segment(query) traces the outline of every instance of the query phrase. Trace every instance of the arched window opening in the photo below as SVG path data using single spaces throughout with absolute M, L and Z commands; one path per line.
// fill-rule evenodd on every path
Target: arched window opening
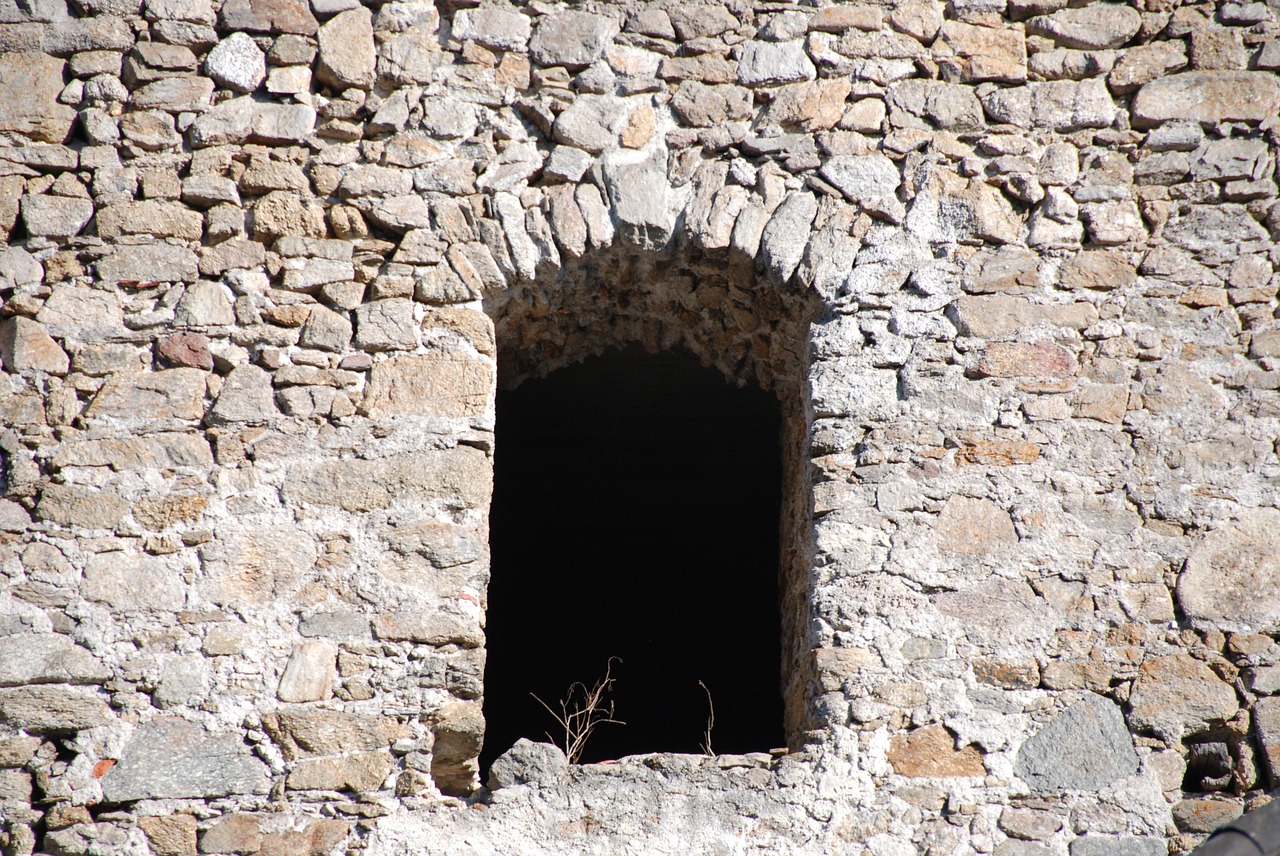
M 647 353 L 634 347 L 592 358 L 499 393 L 496 420 L 494 501 L 490 520 L 492 567 L 487 609 L 486 732 L 482 769 L 521 736 L 543 741 L 557 726 L 531 693 L 555 707 L 571 683 L 597 681 L 613 656 L 615 716 L 627 724 L 600 726 L 581 757 L 586 762 L 647 752 L 701 752 L 708 718 L 707 686 L 716 712 L 711 747 L 718 753 L 762 751 L 785 744 L 780 667 L 782 655 L 778 589 L 780 508 L 783 490 L 780 403 L 758 388 L 738 388 L 682 352 Z

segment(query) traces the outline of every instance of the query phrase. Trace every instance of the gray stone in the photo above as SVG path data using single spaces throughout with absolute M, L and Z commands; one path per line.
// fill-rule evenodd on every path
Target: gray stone
M 1179 605 L 1189 619 L 1239 633 L 1271 632 L 1280 626 L 1280 511 L 1273 509 L 1255 509 L 1242 513 L 1238 521 L 1214 530 L 1199 540 L 1191 552 L 1179 577 L 1176 592 Z
M 286 476 L 283 492 L 288 501 L 335 507 L 354 513 L 389 508 L 392 502 L 412 502 L 455 497 L 473 508 L 490 499 L 491 475 L 488 460 L 483 452 L 469 447 L 460 447 L 446 452 L 432 450 L 408 453 L 372 460 L 354 459 L 308 462 L 292 466 Z
M 730 85 L 709 85 L 692 80 L 682 82 L 672 99 L 671 105 L 673 110 L 685 123 L 694 127 L 715 127 L 727 122 L 748 119 L 752 112 L 752 94 L 747 88 Z
M 1240 706 L 1234 688 L 1221 679 L 1208 665 L 1185 654 L 1173 654 L 1147 659 L 1140 667 L 1129 698 L 1129 721 L 1135 728 L 1148 730 L 1170 742 L 1180 741 L 1186 733 L 1198 733 L 1217 726 L 1233 717 Z
M 544 66 L 555 66 L 560 65 L 573 69 L 588 66 L 602 55 L 606 46 L 611 42 L 620 29 L 619 24 L 612 18 L 581 11 L 564 11 L 545 16 L 539 21 L 529 45 L 530 58 Z
M 0 636 L 0 686 L 42 683 L 88 684 L 101 683 L 111 676 L 111 672 L 99 659 L 65 635 L 48 633 Z
M 654 249 L 666 246 L 672 237 L 676 218 L 669 200 L 670 192 L 667 176 L 665 151 L 657 148 L 641 162 L 617 161 L 606 163 L 604 173 L 606 187 L 611 200 L 615 223 L 621 237 L 636 246 L 647 249 Z
M 525 738 L 519 738 L 513 746 L 494 761 L 490 768 L 488 786 L 492 790 L 525 784 L 555 786 L 566 780 L 569 771 L 567 758 L 561 749 L 549 743 L 536 743 Z
M 183 608 L 186 600 L 185 587 L 179 575 L 169 563 L 159 557 L 113 552 L 94 555 L 86 562 L 81 593 L 86 599 L 107 604 L 122 612 L 147 611 L 152 610 L 170 612 Z
M 592 153 L 598 153 L 616 145 L 619 130 L 628 113 L 628 102 L 612 96 L 583 94 L 577 97 L 572 104 L 558 116 L 553 127 L 553 135 L 556 141 Z
M 198 369 L 184 367 L 131 375 L 118 375 L 110 377 L 101 387 L 85 412 L 87 419 L 145 420 L 171 420 L 194 421 L 200 419 L 204 412 L 204 397 L 206 389 L 206 373 Z
M 332 351 L 343 351 L 350 345 L 353 330 L 351 322 L 343 315 L 321 306 L 314 306 L 302 328 L 300 342 L 303 346 Z
M 60 484 L 49 484 L 42 490 L 35 514 L 41 520 L 89 529 L 112 529 L 121 521 L 128 510 L 128 504 L 114 491 Z
M 738 83 L 750 87 L 815 79 L 816 69 L 804 49 L 804 42 L 797 40 L 788 42 L 774 42 L 754 41 L 747 43 L 738 65 Z
M 232 794 L 265 794 L 270 782 L 266 766 L 250 754 L 242 739 L 236 734 L 207 731 L 199 725 L 177 718 L 163 718 L 141 725 L 124 749 L 120 761 L 101 778 L 104 797 L 108 802 L 128 802 L 143 799 L 215 798 Z
M 1266 698 L 1256 701 L 1253 712 L 1253 726 L 1272 788 L 1280 786 L 1280 698 Z
M 235 32 L 224 39 L 209 52 L 204 61 L 205 72 L 220 86 L 242 92 L 253 92 L 266 78 L 266 57 L 251 37 L 242 32 Z
M 6 371 L 14 374 L 34 371 L 57 375 L 65 375 L 71 363 L 66 353 L 49 335 L 40 323 L 29 318 L 19 316 L 0 321 L 0 362 Z
M 811 232 L 810 227 L 817 213 L 817 200 L 812 194 L 805 191 L 798 191 L 789 195 L 774 212 L 762 234 L 760 252 L 760 260 L 770 274 L 780 282 L 787 282 L 802 260 Z
M 90 199 L 47 195 L 34 196 L 23 196 L 21 204 L 22 220 L 28 234 L 34 237 L 69 238 L 78 234 L 93 215 L 93 206 Z
M 413 302 L 406 299 L 397 298 L 369 302 L 355 309 L 356 327 L 354 343 L 356 347 L 366 351 L 411 350 L 417 347 L 418 341 Z
M 230 302 L 222 285 L 204 280 L 188 286 L 175 307 L 174 323 L 181 326 L 222 326 L 235 324 L 235 318 Z
M 1235 204 L 1194 205 L 1184 214 L 1171 221 L 1164 230 L 1165 237 L 1173 244 L 1198 254 L 1204 259 L 1215 260 L 1234 257 L 1250 245 L 1258 245 L 1268 240 L 1268 233 L 1253 217 L 1245 206 Z
M 839 155 L 829 157 L 818 171 L 821 176 L 840 191 L 852 202 L 859 203 L 894 194 L 902 179 L 897 165 L 884 155 L 875 154 L 863 156 Z
M 229 0 L 221 6 L 219 17 L 222 28 L 226 30 L 246 30 L 252 32 L 278 32 L 308 36 L 317 33 L 318 24 L 308 3 L 295 0 Z
M 252 365 L 243 365 L 233 369 L 226 379 L 208 415 L 209 424 L 217 425 L 240 424 L 264 424 L 277 416 L 270 375 L 260 367 Z
M 532 24 L 526 15 L 497 8 L 459 9 L 453 20 L 452 37 L 461 40 L 472 40 L 484 46 L 503 51 L 523 50 L 529 42 Z
M 198 278 L 198 260 L 195 252 L 187 248 L 166 244 L 117 245 L 110 254 L 96 263 L 96 270 L 100 279 L 110 282 L 129 281 L 139 282 L 152 281 L 171 281 L 190 282 Z
M 92 693 L 58 685 L 41 685 L 0 689 L 0 723 L 35 733 L 57 732 L 92 728 L 109 724 L 116 719 L 106 704 Z
M 1087 835 L 1074 839 L 1069 848 L 1070 856 L 1165 856 L 1168 848 L 1162 839 L 1118 836 Z
M 1048 793 L 1069 789 L 1093 791 L 1117 780 L 1137 773 L 1139 762 L 1121 712 L 1113 702 L 1096 695 L 1089 695 L 1052 719 L 1019 748 L 1014 772 L 1027 782 L 1036 793 Z

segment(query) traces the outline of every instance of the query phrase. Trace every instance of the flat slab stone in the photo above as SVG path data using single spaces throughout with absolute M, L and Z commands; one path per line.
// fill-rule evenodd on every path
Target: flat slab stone
M 146 799 L 185 798 L 211 798 L 235 794 L 260 794 L 268 792 L 269 777 L 266 765 L 253 757 L 238 735 L 227 733 L 210 733 L 199 725 L 179 719 L 161 719 L 143 725 L 126 746 L 119 761 L 102 779 L 104 800 L 115 803 Z
M 1243 514 L 1240 520 L 1210 532 L 1194 547 L 1179 578 L 1176 590 L 1179 605 L 1189 618 L 1210 623 L 1215 627 L 1240 633 L 1268 632 L 1280 627 L 1280 511 L 1273 509 L 1256 509 Z
M 1120 710 L 1113 702 L 1091 694 L 1053 718 L 1020 748 L 1015 764 L 1015 773 L 1027 782 L 1036 793 L 1048 793 L 1067 789 L 1094 790 L 1137 772 L 1139 764 L 1132 740 Z
M 1275 115 L 1280 108 L 1280 81 L 1271 73 L 1247 71 L 1197 71 L 1173 75 L 1155 80 L 1143 86 L 1134 97 L 1131 108 L 1135 127 L 1150 127 L 1169 120 L 1186 120 L 1210 123 L 1229 121 L 1259 122 Z

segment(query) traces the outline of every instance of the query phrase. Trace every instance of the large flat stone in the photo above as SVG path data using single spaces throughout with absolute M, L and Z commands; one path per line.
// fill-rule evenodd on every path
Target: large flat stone
M 61 634 L 41 633 L 37 634 L 17 634 L 0 637 L 0 685 L 8 686 L 38 683 L 101 683 L 111 675 L 110 670 L 96 657 L 86 649 L 77 645 L 70 637 Z
M 412 502 L 434 499 L 457 497 L 473 508 L 488 502 L 491 489 L 491 469 L 489 460 L 483 452 L 468 446 L 446 451 L 425 451 L 405 453 L 372 460 L 354 459 L 299 463 L 289 469 L 283 489 L 286 501 L 338 507 L 350 512 L 362 512 L 389 507 L 393 500 Z
M 143 799 L 215 798 L 232 794 L 262 794 L 267 792 L 270 783 L 267 766 L 251 755 L 239 734 L 210 732 L 198 725 L 179 718 L 156 720 L 141 726 L 124 749 L 118 763 L 102 778 L 103 795 L 106 802 L 125 802 Z
M 1039 794 L 1071 789 L 1093 791 L 1119 779 L 1137 773 L 1139 764 L 1132 740 L 1119 709 L 1114 703 L 1100 696 L 1089 695 L 1052 719 L 1020 747 L 1015 764 L 1015 772 Z
M 84 413 L 87 419 L 99 418 L 128 420 L 198 420 L 203 416 L 206 372 L 193 368 L 177 368 L 153 372 L 109 377 Z
M 1201 732 L 1231 719 L 1240 707 L 1234 688 L 1218 676 L 1208 665 L 1185 654 L 1174 654 L 1147 659 L 1140 667 L 1129 701 L 1129 722 L 1137 729 L 1148 730 L 1169 741 L 1181 740 L 1184 734 Z
M 110 709 L 101 699 L 91 693 L 59 685 L 38 685 L 0 689 L 0 723 L 35 733 L 56 732 L 91 728 L 112 723 L 115 719 Z
M 1248 71 L 1215 71 L 1187 72 L 1157 79 L 1142 86 L 1134 97 L 1131 108 L 1134 124 L 1139 127 L 1148 127 L 1172 120 L 1195 121 L 1211 124 L 1227 121 L 1260 122 L 1275 115 L 1280 108 L 1280 80 L 1272 73 Z
M 468 417 L 481 415 L 487 411 L 493 390 L 493 373 L 491 364 L 458 354 L 433 353 L 429 354 L 394 357 L 376 364 L 371 371 L 361 409 L 370 418 L 380 418 L 413 414 L 446 417 Z
M 57 99 L 63 88 L 63 61 L 37 52 L 0 53 L 0 131 L 19 133 L 41 142 L 61 143 L 67 138 L 77 113 L 72 107 L 59 103 Z
M 1273 632 L 1280 627 L 1280 511 L 1273 509 L 1254 509 L 1242 514 L 1240 520 L 1214 530 L 1201 538 L 1191 552 L 1179 577 L 1176 592 L 1178 602 L 1185 614 L 1194 621 L 1205 622 L 1216 628 L 1240 633 Z

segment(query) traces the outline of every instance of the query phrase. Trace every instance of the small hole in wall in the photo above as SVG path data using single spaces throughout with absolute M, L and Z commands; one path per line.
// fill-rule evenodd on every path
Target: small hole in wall
M 529 694 L 534 693 L 554 708 L 575 680 L 590 685 L 602 677 L 612 656 L 616 717 L 627 724 L 599 726 L 580 760 L 588 762 L 647 752 L 700 752 L 708 720 L 707 685 L 716 711 L 711 747 L 718 753 L 762 751 L 785 744 L 780 679 L 781 643 L 777 578 L 781 481 L 779 401 L 761 389 L 737 389 L 684 353 L 649 354 L 634 348 L 610 353 L 498 393 L 494 501 L 490 519 L 492 570 L 487 614 L 486 737 L 481 759 L 483 770 L 521 736 L 540 741 L 557 734 L 554 721 Z

